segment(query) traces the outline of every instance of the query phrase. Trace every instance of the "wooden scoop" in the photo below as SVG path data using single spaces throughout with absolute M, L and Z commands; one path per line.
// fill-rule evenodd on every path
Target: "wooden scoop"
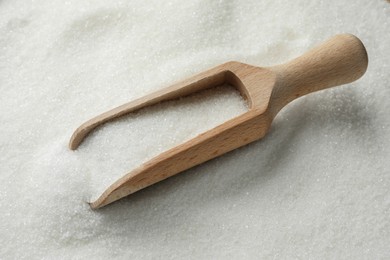
M 339 85 L 351 82 L 359 78 L 365 73 L 368 62 L 367 54 L 364 46 L 358 38 L 349 34 L 337 35 L 303 55 L 285 64 L 264 68 L 257 67 L 233 61 L 221 65 L 199 74 L 179 83 L 123 105 L 102 114 L 84 123 L 74 132 L 69 144 L 70 149 L 76 149 L 88 133 L 98 126 L 120 116 L 160 102 L 170 100 L 189 95 L 195 92 L 224 84 L 228 84 L 236 87 L 248 102 L 249 106 L 248 112 L 240 115 L 190 140 L 162 153 L 125 175 L 114 183 L 95 201 L 89 204 L 95 209 L 104 206 L 146 187 L 232 150 L 262 138 L 268 131 L 273 119 L 280 110 L 291 101 L 306 94 Z

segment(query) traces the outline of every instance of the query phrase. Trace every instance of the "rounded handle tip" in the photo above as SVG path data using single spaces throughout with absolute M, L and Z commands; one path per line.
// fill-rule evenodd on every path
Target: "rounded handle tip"
M 363 43 L 359 38 L 351 34 L 338 34 L 316 47 L 310 50 L 301 56 L 285 64 L 280 65 L 270 68 L 277 74 L 277 82 L 274 88 L 272 97 L 278 101 L 274 115 L 284 106 L 296 98 L 312 92 L 352 82 L 363 76 L 367 69 L 368 63 L 368 55 Z

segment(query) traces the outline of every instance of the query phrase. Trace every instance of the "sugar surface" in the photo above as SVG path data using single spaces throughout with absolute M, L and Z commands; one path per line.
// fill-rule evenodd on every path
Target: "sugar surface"
M 198 134 L 206 131 L 234 117 L 247 111 L 247 104 L 241 97 L 239 92 L 232 86 L 224 85 L 182 98 L 178 100 L 165 102 L 146 108 L 122 118 L 113 123 L 107 124 L 93 134 L 91 138 L 86 142 L 87 149 L 79 148 L 80 153 L 78 157 L 83 158 L 83 164 L 90 176 L 92 201 L 96 200 L 106 188 L 131 170 L 157 155 L 194 137 Z
M 367 259 L 390 258 L 388 247 L 390 243 L 390 134 L 389 47 L 390 43 L 389 26 L 390 5 L 385 1 L 302 1 L 133 1 L 129 4 L 119 1 L 9 1 L 0 1 L 0 172 L 0 259 L 29 258 L 89 258 L 153 259 L 212 258 L 287 259 L 294 258 Z M 301 53 L 317 42 L 339 32 L 355 33 L 365 42 L 370 58 L 369 70 L 362 79 L 350 85 L 305 97 L 293 103 L 278 116 L 271 132 L 265 139 L 167 180 L 100 211 L 91 211 L 86 203 L 96 190 L 92 177 L 97 167 L 112 167 L 112 171 L 122 172 L 131 155 L 142 158 L 137 149 L 130 147 L 131 138 L 142 139 L 144 128 L 129 138 L 130 118 L 107 126 L 97 132 L 76 152 L 70 152 L 66 146 L 72 130 L 85 120 L 101 112 L 227 60 L 235 60 L 265 66 L 285 61 Z M 225 115 L 239 113 L 242 108 L 233 92 L 225 92 L 226 99 L 207 102 L 203 105 L 216 108 L 237 104 Z M 159 143 L 169 135 L 169 124 L 161 123 L 161 136 L 149 136 L 147 140 Z M 96 160 L 118 151 L 128 154 L 117 163 Z M 118 149 L 101 149 L 107 137 L 114 143 L 123 140 Z M 155 123 L 163 114 L 157 110 L 144 113 Z M 202 130 L 202 125 L 189 126 L 186 138 Z M 191 114 L 202 114 L 202 106 L 192 106 Z M 144 147 L 149 156 L 160 148 Z M 177 134 L 187 125 L 177 124 Z

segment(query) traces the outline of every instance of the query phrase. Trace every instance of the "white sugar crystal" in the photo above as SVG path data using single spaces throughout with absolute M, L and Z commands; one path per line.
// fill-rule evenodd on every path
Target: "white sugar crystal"
M 229 1 L 139 1 L 71 1 L 45 0 L 38 1 L 2 0 L 0 7 L 0 259 L 304 259 L 389 259 L 390 229 L 390 125 L 389 30 L 390 5 L 386 0 L 336 1 L 237 0 Z M 84 121 L 100 113 L 226 61 L 235 60 L 261 66 L 267 66 L 287 61 L 328 37 L 341 32 L 353 33 L 360 37 L 367 47 L 370 62 L 367 73 L 362 79 L 346 86 L 305 97 L 291 104 L 278 115 L 268 136 L 262 140 L 150 187 L 98 211 L 92 211 L 86 202 L 94 198 L 114 180 L 151 157 L 245 111 L 246 107 L 237 93 L 228 88 L 221 88 L 186 99 L 157 105 L 101 127 L 85 140 L 76 152 L 66 148 L 72 131 Z
M 108 186 L 133 169 L 157 155 L 194 137 L 198 134 L 206 131 L 234 117 L 247 111 L 247 106 L 237 90 L 231 86 L 227 85 L 202 91 L 196 94 L 173 101 L 164 102 L 154 106 L 143 109 L 104 126 L 93 134 L 91 138 L 86 142 L 87 149 L 79 148 L 80 156 L 86 159 L 82 162 L 90 174 L 92 193 L 91 201 L 95 200 Z

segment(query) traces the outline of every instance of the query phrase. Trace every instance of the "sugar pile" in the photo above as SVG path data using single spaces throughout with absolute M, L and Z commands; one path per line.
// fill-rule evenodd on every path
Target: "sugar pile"
M 388 247 L 390 243 L 390 130 L 389 51 L 390 41 L 389 26 L 390 4 L 385 1 L 302 1 L 133 1 L 129 4 L 119 1 L 8 1 L 0 2 L 0 193 L 0 259 L 76 258 L 166 259 L 199 258 L 225 259 L 316 258 L 367 259 L 390 258 Z M 367 47 L 370 63 L 366 75 L 356 83 L 305 97 L 293 103 L 278 116 L 271 132 L 265 139 L 167 180 L 99 211 L 91 211 L 86 203 L 98 188 L 92 177 L 99 171 L 126 172 L 132 160 L 140 160 L 171 144 L 163 142 L 172 131 L 187 138 L 218 122 L 243 111 L 245 108 L 235 92 L 218 90 L 206 101 L 196 99 L 196 104 L 169 104 L 157 109 L 140 113 L 136 121 L 133 115 L 96 131 L 75 153 L 67 150 L 67 143 L 72 132 L 80 123 L 101 112 L 225 61 L 236 60 L 262 66 L 283 62 L 305 51 L 314 44 L 340 32 L 350 32 L 360 37 Z M 178 105 L 185 124 L 164 122 L 144 140 L 145 128 L 136 129 L 135 125 L 161 121 L 167 111 L 172 119 Z M 208 113 L 219 115 L 207 124 L 187 124 L 189 115 L 197 115 L 196 121 L 213 119 Z M 142 148 L 130 146 L 135 139 Z
M 103 193 L 106 188 L 131 170 L 157 155 L 171 148 L 236 116 L 247 111 L 247 105 L 238 92 L 233 86 L 225 85 L 210 89 L 173 101 L 164 102 L 138 111 L 112 123 L 104 125 L 100 130 L 94 133 L 88 141 L 86 149 L 79 149 L 79 158 L 83 158 L 83 164 L 90 176 L 91 197 L 90 201 L 94 201 Z

